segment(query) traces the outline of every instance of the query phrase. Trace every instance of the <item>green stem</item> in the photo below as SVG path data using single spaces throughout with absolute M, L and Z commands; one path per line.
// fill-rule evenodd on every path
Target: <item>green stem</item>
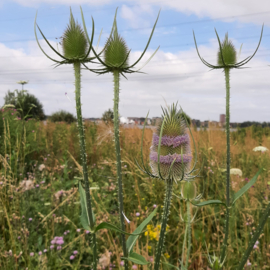
M 181 270 L 184 266 L 184 255 L 185 251 L 186 241 L 188 231 L 188 227 L 186 225 L 185 231 L 183 244 L 182 249 L 182 255 L 181 266 Z
M 170 206 L 171 202 L 173 185 L 173 181 L 172 179 L 168 179 L 166 182 L 166 193 L 164 203 L 164 208 L 162 218 L 162 222 L 160 234 L 159 238 L 158 245 L 156 253 L 154 266 L 154 270 L 159 270 L 161 256 L 162 250 L 164 245 L 165 235 L 167 224 L 169 213 Z
M 81 71 L 80 62 L 76 62 L 74 63 L 75 85 L 75 97 L 76 103 L 77 119 L 79 135 L 80 144 L 80 148 L 81 158 L 83 170 L 83 176 L 85 188 L 86 200 L 87 209 L 90 225 L 90 227 L 93 231 L 94 227 L 94 219 L 92 214 L 93 212 L 91 204 L 91 198 L 89 186 L 88 174 L 86 154 L 85 139 L 83 123 L 82 119 L 81 104 Z M 97 268 L 97 252 L 96 237 L 95 232 L 92 236 L 93 259 L 93 269 L 96 270 Z
M 114 81 L 114 134 L 115 140 L 116 162 L 117 171 L 118 189 L 118 199 L 119 213 L 121 228 L 124 232 L 125 230 L 125 222 L 123 214 L 124 213 L 123 200 L 123 193 L 122 178 L 121 157 L 120 145 L 119 130 L 119 114 L 118 110 L 119 106 L 119 96 L 120 88 L 119 83 L 120 79 L 120 75 L 118 70 L 113 71 Z M 124 257 L 128 257 L 128 252 L 126 246 L 126 242 L 125 235 L 123 234 L 121 235 L 122 241 L 122 245 L 124 256 Z M 125 270 L 128 270 L 128 261 L 124 260 L 124 266 Z
M 186 264 L 185 266 L 188 270 L 188 262 L 190 254 L 191 246 L 191 216 L 190 201 L 187 201 L 187 223 L 188 239 L 188 248 L 186 258 Z
M 226 204 L 227 208 L 226 213 L 225 234 L 225 238 L 223 242 L 223 246 L 221 256 L 221 261 L 223 261 L 225 257 L 226 253 L 228 238 L 229 234 L 229 230 L 230 210 L 230 79 L 229 74 L 230 70 L 229 68 L 225 68 L 224 70 L 225 74 L 226 86 L 226 136 L 227 144 L 226 142 L 227 148 L 227 155 L 226 186 Z

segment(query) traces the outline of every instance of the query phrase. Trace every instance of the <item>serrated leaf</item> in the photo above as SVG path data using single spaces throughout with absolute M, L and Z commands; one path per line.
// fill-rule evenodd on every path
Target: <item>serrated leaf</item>
M 202 207 L 203 206 L 214 204 L 221 204 L 225 206 L 226 206 L 226 204 L 219 200 L 208 200 L 210 201 L 206 201 L 196 204 L 192 202 L 191 203 L 196 206 Z
M 123 261 L 124 260 L 130 261 L 136 264 L 142 265 L 146 265 L 150 263 L 151 262 L 146 261 L 146 259 L 141 255 L 134 252 L 133 252 L 127 257 L 129 258 L 125 257 L 122 257 Z
M 90 224 L 90 220 L 88 214 L 86 202 L 86 198 L 85 191 L 82 186 L 80 182 L 79 183 L 79 191 L 80 195 L 81 211 L 82 211 L 81 213 L 80 220 L 82 225 L 85 230 L 91 231 Z M 93 212 L 92 213 L 94 222 L 95 224 L 95 217 Z
M 103 222 L 99 224 L 94 230 L 94 232 L 96 232 L 102 229 L 108 229 L 113 230 L 122 234 L 131 235 L 139 235 L 143 233 L 143 232 L 136 234 L 132 233 L 128 233 L 120 229 L 114 225 L 111 224 L 106 222 Z
M 144 228 L 152 219 L 155 215 L 157 211 L 158 207 L 156 207 L 156 208 L 141 224 L 134 230 L 133 234 L 136 233 L 141 233 Z M 127 239 L 126 244 L 128 252 L 128 255 L 132 250 L 132 249 L 136 242 L 139 236 L 139 235 L 134 236 L 132 235 Z
M 233 201 L 232 205 L 246 192 L 247 192 L 250 187 L 254 185 L 259 175 L 262 171 L 262 169 L 260 169 L 252 179 L 243 187 L 237 192 L 235 193 L 233 197 Z
M 174 268 L 180 270 L 179 268 L 171 264 L 164 262 L 161 263 L 164 265 L 166 265 Z M 181 270 L 187 270 L 186 267 L 183 266 Z

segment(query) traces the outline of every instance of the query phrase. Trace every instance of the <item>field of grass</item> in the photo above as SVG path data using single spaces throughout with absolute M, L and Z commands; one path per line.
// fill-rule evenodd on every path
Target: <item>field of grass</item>
M 82 178 L 82 170 L 80 163 L 79 139 L 76 124 L 40 122 L 33 120 L 23 122 L 17 118 L 16 111 L 10 109 L 0 112 L 0 255 L 0 269 L 89 269 L 92 259 L 92 251 L 90 247 L 90 234 L 82 228 L 79 217 L 81 213 L 78 183 Z M 247 246 L 251 236 L 257 225 L 261 214 L 270 198 L 270 152 L 254 152 L 253 148 L 261 144 L 270 149 L 270 128 L 252 127 L 231 132 L 231 168 L 239 168 L 244 172 L 242 176 L 231 175 L 232 192 L 236 192 L 255 175 L 259 168 L 264 168 L 255 185 L 237 202 L 232 214 L 228 252 L 225 269 L 234 269 Z M 140 149 L 142 130 L 137 128 L 121 128 L 121 142 L 125 215 L 130 221 L 126 230 L 131 233 L 157 206 L 159 211 L 136 244 L 135 251 L 141 254 L 149 261 L 153 261 L 160 228 L 160 224 L 164 194 L 164 183 L 148 177 L 138 169 L 135 159 L 140 160 Z M 111 125 L 85 123 L 87 155 L 89 169 L 91 192 L 97 224 L 103 221 L 108 221 L 119 226 L 113 129 Z M 203 167 L 197 180 L 198 194 L 204 191 L 202 200 L 217 199 L 225 201 L 225 180 L 226 144 L 225 132 L 221 130 L 192 130 L 198 154 L 198 168 Z M 207 269 L 206 243 L 211 254 L 219 255 L 224 235 L 224 208 L 218 205 L 200 208 L 192 207 L 193 215 L 198 210 L 192 226 L 192 245 L 189 269 Z M 181 257 L 185 226 L 184 222 L 186 206 L 178 197 L 182 186 L 174 184 L 174 193 L 163 254 L 163 260 L 177 266 Z M 121 269 L 122 248 L 120 242 L 120 234 L 104 229 L 97 233 L 99 257 L 99 269 Z M 270 269 L 270 225 L 268 221 L 249 259 L 251 265 L 245 269 Z M 145 163 L 149 162 L 149 152 L 152 140 L 152 130 L 146 128 L 143 144 L 143 154 Z M 148 266 L 140 267 L 130 264 L 130 269 L 152 269 Z M 164 265 L 161 269 L 171 269 Z

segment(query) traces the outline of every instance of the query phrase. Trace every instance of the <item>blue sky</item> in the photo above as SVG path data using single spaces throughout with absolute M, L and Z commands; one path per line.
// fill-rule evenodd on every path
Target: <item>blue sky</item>
M 262 24 L 265 24 L 262 42 L 257 54 L 248 64 L 249 69 L 235 70 L 231 72 L 231 122 L 256 121 L 270 121 L 270 86 L 270 3 L 266 0 L 251 1 L 247 0 L 231 1 L 201 0 L 179 1 L 175 0 L 163 1 L 146 0 L 142 1 L 80 0 L 0 0 L 0 107 L 4 102 L 3 98 L 7 90 L 21 89 L 16 82 L 22 80 L 30 81 L 24 88 L 40 99 L 47 115 L 62 109 L 75 113 L 73 68 L 68 65 L 54 69 L 51 61 L 44 56 L 36 44 L 34 33 L 34 20 L 37 9 L 38 13 L 37 22 L 45 35 L 55 47 L 67 25 L 71 7 L 75 18 L 81 23 L 80 4 L 84 13 L 88 29 L 91 30 L 91 15 L 95 22 L 95 44 L 100 32 L 103 28 L 100 44 L 101 49 L 109 34 L 115 11 L 118 6 L 117 20 L 119 32 L 126 40 L 128 47 L 132 50 L 130 62 L 134 62 L 143 50 L 160 9 L 161 11 L 157 26 L 146 56 L 138 67 L 142 65 L 159 45 L 159 51 L 143 70 L 147 74 L 130 74 L 127 79 L 121 79 L 120 114 L 125 117 L 132 116 L 145 116 L 150 109 L 150 117 L 161 115 L 160 107 L 177 101 L 192 118 L 203 120 L 219 120 L 219 114 L 225 113 L 225 90 L 224 75 L 221 70 L 211 71 L 200 62 L 195 49 L 192 30 L 195 32 L 201 55 L 209 62 L 215 64 L 218 45 L 214 30 L 216 28 L 222 40 L 227 30 L 237 49 L 243 44 L 239 61 L 253 53 L 259 40 Z M 113 106 L 113 87 L 111 74 L 99 76 L 83 70 L 82 87 L 83 117 L 101 117 L 102 113 Z M 54 56 L 53 52 L 47 47 L 39 34 L 39 41 L 49 55 Z

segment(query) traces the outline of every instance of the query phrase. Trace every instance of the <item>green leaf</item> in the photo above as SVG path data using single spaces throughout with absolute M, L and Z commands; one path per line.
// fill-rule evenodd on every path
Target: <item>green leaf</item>
M 80 220 L 82 225 L 85 230 L 91 231 L 90 224 L 90 220 L 88 214 L 86 202 L 86 198 L 85 191 L 82 186 L 80 182 L 79 183 L 79 187 L 80 199 L 82 212 L 81 213 Z M 94 219 L 94 224 L 95 222 L 95 217 L 93 212 L 92 212 Z
M 156 207 L 156 208 L 141 224 L 134 230 L 133 234 L 141 233 L 146 225 L 150 222 L 155 215 L 157 211 L 158 207 Z M 133 246 L 134 246 L 139 236 L 140 235 L 133 236 L 135 235 L 130 235 L 126 242 L 126 244 L 128 252 L 128 255 L 132 250 Z
M 166 265 L 176 269 L 180 270 L 179 268 L 171 264 L 164 262 L 161 263 L 164 265 Z M 184 267 L 185 268 L 181 267 L 184 269 L 180 269 L 183 270 L 188 270 Z
M 191 203 L 196 206 L 202 207 L 203 206 L 214 204 L 221 204 L 225 206 L 226 206 L 226 204 L 219 200 L 208 200 L 210 201 L 206 201 L 196 204 L 192 202 Z
M 270 185 L 270 181 L 266 183 L 268 184 L 269 185 Z
M 111 224 L 106 222 L 104 222 L 100 223 L 94 230 L 94 233 L 98 231 L 99 230 L 104 229 L 108 229 L 113 230 L 120 233 L 128 235 L 139 235 L 143 233 L 144 232 L 136 234 L 132 233 L 128 233 Z
M 262 169 L 260 169 L 252 179 L 243 187 L 237 192 L 235 193 L 233 197 L 233 201 L 232 205 L 246 192 L 247 192 L 250 187 L 254 185 L 259 175 L 262 171 Z
M 133 263 L 141 265 L 146 265 L 150 263 L 151 262 L 146 261 L 146 259 L 141 255 L 134 252 L 133 252 L 127 257 L 129 258 L 123 257 L 122 258 L 122 259 L 133 262 Z

